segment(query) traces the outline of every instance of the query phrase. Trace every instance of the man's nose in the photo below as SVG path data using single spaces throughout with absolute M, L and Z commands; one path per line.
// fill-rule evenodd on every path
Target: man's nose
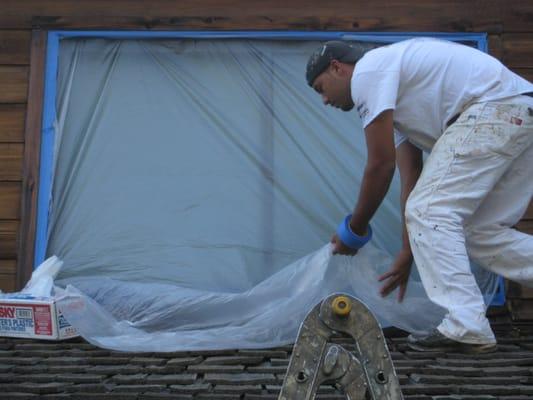
M 322 98 L 324 105 L 328 105 L 329 103 L 329 99 L 326 97 L 328 96 L 322 95 Z

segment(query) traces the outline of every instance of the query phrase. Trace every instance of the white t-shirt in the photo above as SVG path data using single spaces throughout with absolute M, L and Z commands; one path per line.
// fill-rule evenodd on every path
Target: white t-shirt
M 533 84 L 513 73 L 492 56 L 470 47 L 443 40 L 428 38 L 416 38 L 371 50 L 356 64 L 351 81 L 351 96 L 365 128 L 382 112 L 389 109 L 394 109 L 395 144 L 399 145 L 405 138 L 421 149 L 429 151 L 445 129 L 448 121 L 472 103 L 497 100 L 533 91 Z

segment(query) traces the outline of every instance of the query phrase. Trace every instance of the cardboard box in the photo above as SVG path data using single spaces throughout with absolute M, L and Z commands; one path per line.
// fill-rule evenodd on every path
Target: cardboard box
M 28 295 L 13 294 L 0 296 L 0 336 L 55 340 L 60 340 L 79 336 L 74 327 L 71 326 L 62 314 L 54 299 L 46 297 L 35 297 Z

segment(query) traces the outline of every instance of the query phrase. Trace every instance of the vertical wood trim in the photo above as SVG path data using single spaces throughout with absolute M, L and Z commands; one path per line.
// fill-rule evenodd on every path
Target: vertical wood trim
M 47 31 L 33 30 L 31 38 L 30 69 L 29 80 L 28 101 L 24 135 L 25 141 L 22 181 L 21 212 L 21 224 L 18 242 L 18 256 L 16 274 L 16 282 L 17 290 L 21 289 L 29 279 L 33 270 L 36 227 L 40 153 L 42 116 L 43 106 L 46 47 Z

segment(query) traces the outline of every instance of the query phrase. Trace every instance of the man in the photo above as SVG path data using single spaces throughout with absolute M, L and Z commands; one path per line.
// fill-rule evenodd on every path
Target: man
M 533 286 L 533 236 L 511 229 L 525 212 L 533 193 L 533 85 L 510 71 L 494 58 L 473 48 L 437 39 L 417 38 L 364 52 L 343 42 L 328 42 L 315 51 L 307 65 L 307 81 L 322 97 L 324 103 L 347 111 L 356 108 L 364 127 L 368 158 L 358 200 L 352 214 L 342 221 L 332 240 L 335 254 L 354 255 L 371 237 L 370 221 L 387 192 L 396 164 L 399 168 L 402 185 L 401 203 L 404 216 L 403 247 L 389 271 L 379 278 L 384 282 L 381 292 L 384 296 L 399 287 L 399 302 L 404 298 L 413 257 L 429 298 L 447 310 L 445 318 L 435 330 L 425 335 L 408 337 L 408 343 L 415 350 L 458 350 L 468 352 L 488 352 L 494 350 L 496 341 L 485 314 L 483 298 L 470 270 L 469 258 L 483 267 L 512 280 Z M 422 151 L 430 153 L 423 164 Z

